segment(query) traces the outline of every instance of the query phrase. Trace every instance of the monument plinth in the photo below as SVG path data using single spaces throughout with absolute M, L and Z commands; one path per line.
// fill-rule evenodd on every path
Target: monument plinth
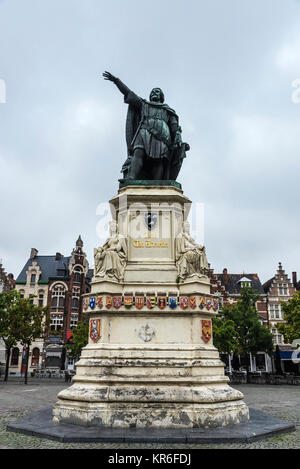
M 122 427 L 214 427 L 245 422 L 250 418 L 241 393 L 228 386 L 228 379 L 224 374 L 224 365 L 217 350 L 213 345 L 211 320 L 218 313 L 219 299 L 210 292 L 210 283 L 205 248 L 197 244 L 190 236 L 187 220 L 191 202 L 175 184 L 156 185 L 148 181 L 127 181 L 111 201 L 112 213 L 111 234 L 104 246 L 95 250 L 95 269 L 90 294 L 86 295 L 83 302 L 90 326 L 89 341 L 76 365 L 76 375 L 73 379 L 73 385 L 59 393 L 57 402 L 53 410 L 53 420 L 87 426 Z

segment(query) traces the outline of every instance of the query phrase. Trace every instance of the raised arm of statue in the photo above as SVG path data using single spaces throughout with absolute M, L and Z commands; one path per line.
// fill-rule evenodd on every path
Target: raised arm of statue
M 117 86 L 120 91 L 125 97 L 129 94 L 131 90 L 118 78 L 111 74 L 110 72 L 106 71 L 103 74 L 104 79 L 112 82 Z

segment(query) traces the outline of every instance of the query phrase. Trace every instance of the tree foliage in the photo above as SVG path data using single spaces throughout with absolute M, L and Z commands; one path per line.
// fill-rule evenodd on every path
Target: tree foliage
M 220 353 L 228 353 L 233 352 L 239 355 L 245 356 L 250 353 L 255 355 L 259 351 L 271 354 L 273 350 L 272 336 L 267 327 L 263 326 L 259 321 L 258 314 L 255 305 L 259 295 L 252 287 L 245 287 L 241 289 L 241 297 L 235 305 L 230 305 L 223 308 L 218 317 L 213 320 L 214 345 L 218 348 Z
M 284 335 L 284 339 L 286 343 L 292 343 L 296 339 L 300 339 L 300 290 L 287 302 L 281 302 L 283 313 L 284 311 L 284 319 L 286 323 L 282 323 L 276 326 L 279 332 Z
M 80 358 L 81 352 L 83 348 L 87 345 L 88 341 L 89 330 L 88 326 L 85 322 L 79 321 L 77 327 L 72 330 L 72 336 L 71 343 L 64 346 L 69 351 L 69 355 L 76 361 Z
M 31 298 L 22 298 L 16 290 L 0 293 L 0 336 L 5 343 L 7 355 L 6 360 L 6 370 L 5 379 L 7 380 L 9 358 L 11 348 L 19 343 L 26 347 L 26 360 L 25 383 L 27 383 L 27 375 L 29 348 L 33 341 L 39 338 L 43 338 L 48 330 L 50 322 L 48 308 L 35 305 L 31 303 Z

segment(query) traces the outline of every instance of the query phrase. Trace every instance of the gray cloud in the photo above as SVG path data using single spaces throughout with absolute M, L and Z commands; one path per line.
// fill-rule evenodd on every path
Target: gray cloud
M 80 232 L 92 265 L 92 249 L 99 243 L 96 232 L 96 206 L 116 194 L 120 167 L 126 156 L 124 131 L 126 108 L 116 88 L 101 79 L 102 71 L 109 69 L 139 94 L 146 97 L 153 86 L 160 86 L 165 92 L 166 100 L 179 114 L 185 139 L 192 145 L 179 179 L 187 195 L 194 201 L 205 203 L 205 239 L 209 260 L 217 272 L 226 266 L 231 271 L 257 271 L 264 280 L 272 276 L 279 260 L 288 271 L 297 270 L 300 263 L 298 236 L 300 227 L 298 186 L 300 141 L 298 137 L 300 107 L 291 101 L 293 79 L 300 78 L 299 44 L 300 6 L 296 1 L 266 0 L 190 1 L 183 4 L 180 0 L 162 2 L 116 1 L 110 4 L 100 0 L 26 1 L 16 0 L 12 2 L 0 2 L 0 78 L 6 81 L 7 104 L 0 104 L 0 189 L 1 211 L 0 254 L 6 269 L 18 275 L 32 246 L 38 248 L 42 255 L 59 251 L 68 254 Z

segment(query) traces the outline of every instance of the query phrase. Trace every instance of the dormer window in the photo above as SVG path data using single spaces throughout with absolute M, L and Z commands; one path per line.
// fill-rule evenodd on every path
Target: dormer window
M 252 281 L 249 279 L 245 277 L 244 277 L 240 279 L 238 283 L 240 284 L 241 288 L 250 287 L 252 286 Z
M 31 278 L 30 282 L 31 284 L 35 284 L 36 282 L 36 275 L 34 272 L 32 275 L 31 273 Z

